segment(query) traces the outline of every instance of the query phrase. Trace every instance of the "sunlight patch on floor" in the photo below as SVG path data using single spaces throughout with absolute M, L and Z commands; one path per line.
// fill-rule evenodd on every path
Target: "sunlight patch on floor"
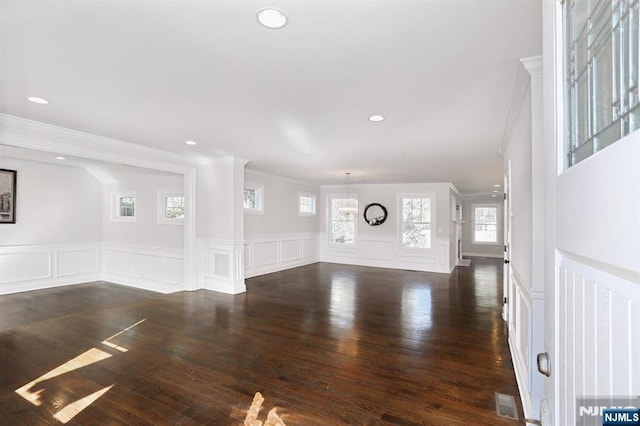
M 15 392 L 26 400 L 37 406 L 41 405 L 40 395 L 43 389 L 32 390 L 37 384 L 51 379 L 61 375 L 87 366 L 111 357 L 113 355 L 95 348 L 91 348 L 80 355 L 72 359 L 16 390 Z
M 113 355 L 94 347 L 19 388 L 15 392 L 29 402 L 36 406 L 41 406 L 43 402 L 43 394 L 46 388 L 37 385 L 62 375 L 91 365 L 112 357 Z M 110 390 L 115 385 L 112 384 L 65 406 L 56 412 L 52 417 L 65 424 Z M 114 343 L 111 340 L 146 321 L 146 319 L 143 319 L 126 328 L 101 342 L 103 344 L 120 352 L 127 352 L 128 349 Z
M 53 415 L 54 418 L 62 423 L 66 423 L 72 419 L 78 414 L 111 389 L 115 385 L 111 385 L 84 397 L 66 406 Z
M 142 319 L 136 323 L 111 336 L 103 341 L 101 343 L 113 349 L 115 349 L 121 352 L 126 352 L 129 350 L 128 349 L 114 343 L 110 342 L 113 339 L 117 337 L 127 331 L 137 326 L 146 321 L 146 319 Z

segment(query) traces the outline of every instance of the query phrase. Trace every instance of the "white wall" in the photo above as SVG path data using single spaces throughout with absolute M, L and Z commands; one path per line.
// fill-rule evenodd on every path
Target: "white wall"
M 102 192 L 103 223 L 103 275 L 106 280 L 156 291 L 170 292 L 184 289 L 184 255 L 183 251 L 184 231 L 183 225 L 158 224 L 158 191 L 182 194 L 184 190 L 184 176 L 145 169 L 113 166 L 106 168 L 113 183 L 105 183 Z M 112 221 L 112 192 L 135 192 L 136 199 L 135 208 L 135 222 Z
M 158 224 L 158 191 L 183 194 L 183 176 L 152 171 L 151 170 L 130 168 L 132 169 L 127 171 L 123 170 L 113 171 L 112 176 L 118 183 L 104 184 L 103 199 L 103 238 L 105 242 L 139 245 L 167 248 L 182 249 L 184 237 L 182 225 Z M 128 192 L 130 191 L 136 192 L 135 222 L 120 222 L 111 220 L 111 193 L 116 192 Z
M 248 277 L 312 263 L 318 261 L 318 236 L 320 220 L 319 204 L 320 192 L 319 187 L 281 177 L 245 169 L 245 183 L 263 187 L 263 214 L 252 214 L 248 213 L 244 215 L 245 231 L 245 275 Z M 299 216 L 298 198 L 300 191 L 316 195 L 316 216 Z
M 216 159 L 197 167 L 197 230 L 198 247 L 197 251 L 198 277 L 198 287 L 228 293 L 235 294 L 246 291 L 244 280 L 245 274 L 244 257 L 244 221 L 243 198 L 245 160 L 232 157 Z
M 82 168 L 17 159 L 3 158 L 0 162 L 0 168 L 17 170 L 16 224 L 0 224 L 0 246 L 60 243 L 95 242 L 102 240 L 101 222 L 102 218 L 102 185 Z
M 298 215 L 298 195 L 300 191 L 315 194 L 319 199 L 319 187 L 291 180 L 281 177 L 245 169 L 245 183 L 263 186 L 264 190 L 263 209 L 263 214 L 245 214 L 245 238 L 266 234 L 307 233 L 317 233 L 319 229 L 319 215 L 312 217 Z
M 101 266 L 100 257 L 100 242 L 102 238 L 102 185 L 82 168 L 25 160 L 1 158 L 0 168 L 17 170 L 16 224 L 0 224 L 0 294 L 22 291 L 99 279 Z
M 371 184 L 351 185 L 350 193 L 357 196 L 360 210 L 358 215 L 356 244 L 352 247 L 339 247 L 329 244 L 328 223 L 329 215 L 327 201 L 328 195 L 346 194 L 345 185 L 321 187 L 320 208 L 321 217 L 320 226 L 320 257 L 322 261 L 373 266 L 449 273 L 451 269 L 449 257 L 451 252 L 450 231 L 452 224 L 450 190 L 452 186 L 448 183 L 435 183 L 431 184 Z M 401 249 L 400 219 L 399 194 L 418 194 L 421 193 L 435 193 L 436 208 L 432 215 L 432 248 L 428 253 Z M 372 203 L 380 203 L 388 209 L 388 218 L 382 225 L 370 227 L 362 218 L 362 212 L 366 205 Z
M 544 168 L 542 130 L 542 62 L 540 57 L 522 59 L 515 88 L 506 143 L 504 149 L 505 175 L 510 174 L 510 185 L 507 189 L 510 212 L 506 211 L 511 223 L 511 241 L 507 255 L 511 262 L 506 267 L 505 277 L 508 284 L 507 292 L 508 308 L 504 313 L 508 319 L 509 343 L 525 416 L 539 418 L 540 403 L 544 395 L 544 378 L 536 369 L 536 354 L 544 351 L 544 237 L 545 231 Z
M 465 223 L 462 225 L 463 237 L 463 254 L 466 256 L 479 256 L 503 258 L 504 252 L 504 247 L 503 201 L 501 192 L 498 197 L 491 197 L 490 195 L 470 196 L 464 196 L 462 203 L 462 218 Z M 496 204 L 498 207 L 498 232 L 496 244 L 475 244 L 473 240 L 474 221 L 473 214 L 473 208 L 475 204 Z

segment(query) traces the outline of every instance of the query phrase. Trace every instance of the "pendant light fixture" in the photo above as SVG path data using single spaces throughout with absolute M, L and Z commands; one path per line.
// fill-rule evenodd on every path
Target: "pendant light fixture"
M 347 213 L 351 213 L 356 214 L 358 211 L 358 203 L 356 199 L 351 198 L 350 192 L 349 181 L 351 172 L 346 172 L 347 188 L 347 198 L 342 200 L 338 209 L 340 212 Z

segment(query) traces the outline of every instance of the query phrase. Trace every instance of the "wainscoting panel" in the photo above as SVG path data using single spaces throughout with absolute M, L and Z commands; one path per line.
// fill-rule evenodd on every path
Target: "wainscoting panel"
M 301 257 L 301 248 L 302 244 L 299 239 L 293 239 L 291 240 L 282 240 L 280 244 L 281 244 L 280 249 L 280 260 L 289 260 L 296 259 Z
M 640 313 L 640 284 L 623 274 L 605 271 L 566 255 L 561 255 L 559 274 L 560 343 L 558 365 L 555 370 L 560 376 L 560 388 L 565 390 L 560 396 L 560 407 L 574 407 L 577 397 L 640 395 L 640 375 L 634 373 L 640 370 Z M 564 410 L 564 418 L 559 419 L 560 424 L 576 424 L 575 410 Z
M 396 236 L 381 236 L 373 238 L 368 236 L 361 236 L 353 246 L 342 246 L 329 243 L 327 234 L 323 233 L 320 237 L 320 261 L 364 266 L 412 270 L 429 272 L 450 273 L 449 262 L 449 240 L 435 240 L 433 250 L 415 250 L 400 248 Z
M 174 249 L 132 245 L 116 243 L 104 243 L 103 249 L 104 269 L 104 279 L 111 282 L 159 292 L 166 293 L 184 290 L 183 253 L 182 249 Z
M 57 276 L 69 276 L 84 273 L 100 273 L 100 251 L 95 248 L 80 250 L 59 250 L 56 254 L 56 266 Z
M 374 260 L 384 260 L 389 261 L 393 260 L 394 250 L 394 244 L 392 240 L 368 239 L 362 238 L 360 242 L 362 246 L 361 254 L 363 258 Z
M 10 246 L 0 247 L 0 294 L 5 294 L 46 288 L 97 280 L 101 279 L 100 266 L 100 243 L 92 243 L 35 245 L 23 246 Z
M 274 241 L 253 242 L 253 255 L 252 257 L 253 261 L 253 266 L 258 266 L 276 263 L 281 259 L 279 251 L 279 245 L 283 242 L 278 240 Z
M 220 292 L 231 294 L 238 294 L 246 291 L 246 287 L 244 283 L 244 261 L 247 255 L 245 245 L 241 242 L 222 240 L 198 240 L 198 287 Z
M 514 267 L 511 267 L 510 287 L 509 292 L 510 296 L 509 310 L 509 344 L 524 411 L 526 413 L 530 413 L 532 404 L 531 385 L 531 353 L 530 343 L 531 331 L 531 313 L 532 299 L 530 289 L 530 284 L 526 283 L 525 281 Z
M 245 276 L 247 278 L 314 263 L 319 261 L 318 254 L 318 238 L 316 233 L 301 233 L 299 234 L 288 234 L 248 237 L 245 243 Z

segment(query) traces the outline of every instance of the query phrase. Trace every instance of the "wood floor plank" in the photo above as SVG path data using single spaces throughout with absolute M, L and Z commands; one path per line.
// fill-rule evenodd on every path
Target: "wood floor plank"
M 0 297 L 0 308 L 11 306 L 0 318 L 0 424 L 57 424 L 54 414 L 74 412 L 68 424 L 190 425 L 195 424 L 240 425 L 257 391 L 266 397 L 260 419 L 274 406 L 287 425 L 511 425 L 520 423 L 495 416 L 494 391 L 519 397 L 507 344 L 507 330 L 501 318 L 502 265 L 495 259 L 475 258 L 470 268 L 460 268 L 448 275 L 320 263 L 247 280 L 247 293 L 233 296 L 201 290 L 164 295 L 98 282 L 63 288 Z M 29 402 L 15 391 L 33 382 L 23 393 L 40 404 Z M 71 403 L 95 399 L 81 410 Z M 98 357 L 87 364 L 88 356 Z

